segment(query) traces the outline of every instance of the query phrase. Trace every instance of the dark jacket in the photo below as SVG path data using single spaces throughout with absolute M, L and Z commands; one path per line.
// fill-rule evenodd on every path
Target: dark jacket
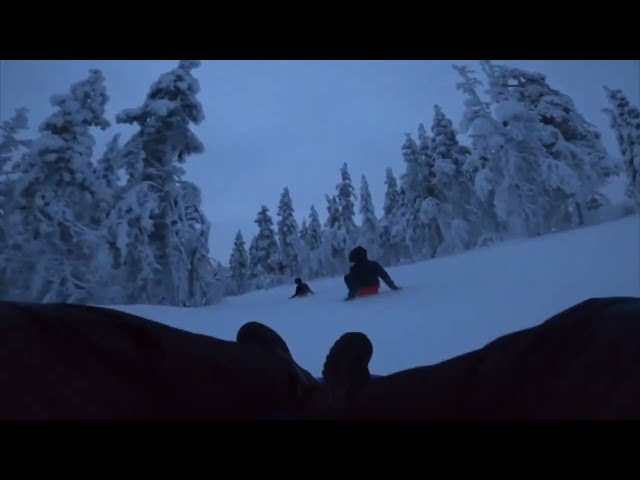
M 345 279 L 350 287 L 355 290 L 364 287 L 371 287 L 380 285 L 379 279 L 382 279 L 387 286 L 394 290 L 399 289 L 384 268 L 378 262 L 368 259 L 367 253 L 365 249 L 361 247 L 357 247 L 349 254 L 349 259 L 353 264 L 348 275 Z
M 297 284 L 295 292 L 291 297 L 288 297 L 291 299 L 300 296 L 305 296 L 309 294 L 314 294 L 314 293 L 306 283 L 299 283 L 301 284 Z

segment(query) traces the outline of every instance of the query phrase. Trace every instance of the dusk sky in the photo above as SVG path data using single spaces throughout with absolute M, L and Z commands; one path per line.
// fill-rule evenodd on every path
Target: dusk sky
M 342 163 L 347 162 L 358 192 L 362 173 L 368 177 L 378 216 L 383 202 L 385 168 L 391 166 L 398 177 L 404 168 L 400 150 L 406 132 L 415 132 L 421 121 L 430 130 L 434 104 L 439 104 L 457 127 L 462 114 L 463 97 L 455 88 L 458 77 L 451 64 L 468 64 L 479 69 L 476 61 L 439 60 L 435 61 L 206 61 L 194 72 L 202 89 L 199 98 L 204 108 L 206 120 L 194 130 L 205 144 L 206 153 L 190 158 L 186 166 L 188 178 L 202 189 L 203 208 L 211 223 L 211 256 L 226 264 L 236 230 L 241 229 L 248 245 L 256 230 L 254 220 L 261 204 L 267 205 L 275 219 L 279 197 L 284 185 L 290 189 L 299 222 L 308 215 L 310 205 L 315 204 L 323 222 L 326 215 L 325 193 L 334 193 Z M 68 92 L 70 84 L 86 77 L 90 68 L 100 68 L 106 76 L 109 96 L 108 117 L 114 124 L 116 112 L 142 104 L 150 86 L 161 74 L 177 66 L 177 61 L 86 60 L 76 61 L 0 61 L 0 120 L 6 120 L 17 107 L 28 106 L 33 131 L 52 110 L 48 98 L 53 94 Z M 601 130 L 608 151 L 618 158 L 619 150 L 602 109 L 607 105 L 602 85 L 622 89 L 634 104 L 640 104 L 640 61 L 495 60 L 503 63 L 545 74 L 551 86 L 571 96 L 581 114 Z M 133 133 L 134 127 L 118 125 L 104 133 L 96 130 L 97 154 L 101 154 L 106 141 L 116 132 Z

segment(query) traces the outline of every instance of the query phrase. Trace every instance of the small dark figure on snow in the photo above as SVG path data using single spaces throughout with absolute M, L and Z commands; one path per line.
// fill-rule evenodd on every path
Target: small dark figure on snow
M 309 294 L 314 294 L 314 293 L 307 284 L 303 282 L 301 278 L 296 278 L 295 280 L 296 288 L 295 293 L 290 297 L 288 298 L 292 299 L 296 297 L 305 297 Z
M 349 260 L 352 265 L 349 273 L 345 275 L 344 280 L 349 292 L 346 300 L 351 300 L 357 297 L 362 296 L 374 295 L 378 293 L 380 285 L 379 279 L 382 279 L 387 286 L 393 290 L 400 290 L 382 266 L 378 262 L 368 259 L 367 250 L 360 245 L 351 251 L 349 255 Z

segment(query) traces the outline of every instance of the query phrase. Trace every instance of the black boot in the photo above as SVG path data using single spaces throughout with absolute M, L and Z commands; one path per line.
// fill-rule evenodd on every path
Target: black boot
M 323 384 L 329 396 L 329 408 L 341 410 L 348 407 L 356 397 L 369 384 L 371 377 L 368 366 L 372 356 L 373 348 L 371 341 L 363 332 L 349 332 L 341 336 L 334 344 L 327 355 L 323 370 Z
M 290 369 L 291 375 L 292 389 L 300 408 L 303 408 L 307 398 L 313 390 L 320 388 L 318 381 L 312 374 L 298 365 L 295 361 L 285 341 L 276 331 L 265 325 L 257 322 L 248 322 L 239 329 L 236 336 L 236 341 L 241 344 L 250 345 L 254 345 L 285 360 L 285 365 Z

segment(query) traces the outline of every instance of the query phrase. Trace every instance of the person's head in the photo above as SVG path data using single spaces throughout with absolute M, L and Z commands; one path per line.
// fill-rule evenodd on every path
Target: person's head
M 300 285 L 302 283 L 302 279 L 298 277 L 296 278 L 295 279 L 295 283 L 296 285 Z
M 350 263 L 355 263 L 364 262 L 368 260 L 368 254 L 366 249 L 361 246 L 356 246 L 349 254 L 349 259 Z

